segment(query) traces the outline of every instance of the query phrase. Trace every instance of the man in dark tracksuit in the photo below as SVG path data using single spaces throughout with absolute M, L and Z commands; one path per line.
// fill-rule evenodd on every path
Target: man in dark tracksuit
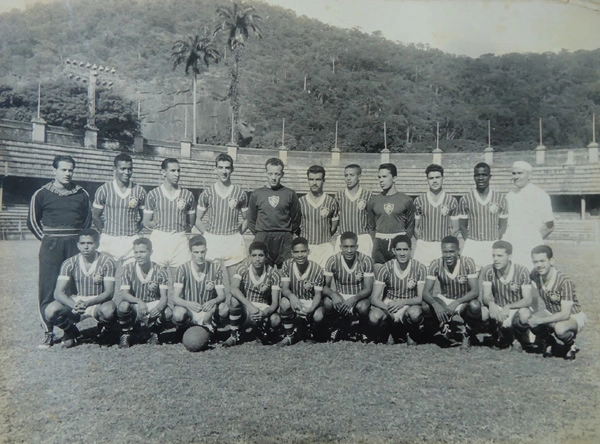
M 80 186 L 72 183 L 75 161 L 71 156 L 55 156 L 53 163 L 55 180 L 45 185 L 34 193 L 30 203 L 28 221 L 28 227 L 35 236 L 42 241 L 39 253 L 39 312 L 45 332 L 44 342 L 38 346 L 47 349 L 54 344 L 53 326 L 44 317 L 46 306 L 54 300 L 54 292 L 61 265 L 63 261 L 79 252 L 77 248 L 77 235 L 80 230 L 91 226 L 91 207 L 89 194 Z

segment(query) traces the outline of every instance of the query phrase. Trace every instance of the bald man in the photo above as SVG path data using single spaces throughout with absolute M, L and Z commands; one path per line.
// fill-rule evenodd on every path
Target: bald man
M 532 167 L 528 162 L 518 161 L 512 165 L 512 177 L 514 189 L 507 194 L 506 199 L 508 207 L 508 225 L 505 235 L 501 238 L 513 244 L 513 262 L 532 269 L 531 254 L 531 250 L 538 245 L 543 244 L 554 228 L 554 219 L 549 195 L 539 187 L 530 182 Z

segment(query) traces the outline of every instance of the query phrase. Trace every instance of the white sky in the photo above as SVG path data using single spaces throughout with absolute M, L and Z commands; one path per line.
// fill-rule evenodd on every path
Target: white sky
M 600 0 L 263 0 L 268 3 L 294 10 L 298 16 L 305 15 L 336 26 L 349 28 L 358 27 L 364 32 L 382 31 L 386 38 L 407 43 L 425 43 L 448 52 L 476 57 L 485 53 L 536 52 L 600 48 Z M 26 5 L 33 5 L 40 0 L 0 0 L 0 13 L 15 8 L 24 9 Z

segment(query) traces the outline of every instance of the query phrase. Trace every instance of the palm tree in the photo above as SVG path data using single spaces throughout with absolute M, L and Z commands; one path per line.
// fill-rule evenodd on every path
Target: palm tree
M 185 63 L 185 74 L 187 75 L 191 68 L 193 75 L 192 81 L 193 91 L 193 143 L 195 144 L 197 140 L 196 126 L 197 124 L 197 108 L 196 104 L 197 84 L 197 75 L 200 74 L 200 69 L 203 63 L 208 68 L 211 61 L 218 63 L 220 55 L 213 41 L 213 36 L 205 33 L 204 38 L 197 35 L 189 37 L 187 41 L 183 40 L 179 40 L 174 43 L 172 50 L 171 59 L 173 63 L 173 70 L 180 64 Z
M 238 125 L 240 104 L 239 87 L 239 63 L 241 58 L 241 54 L 246 41 L 249 37 L 251 32 L 261 38 L 262 36 L 260 28 L 255 22 L 262 18 L 254 13 L 255 8 L 251 6 L 243 6 L 234 1 L 233 7 L 221 6 L 217 8 L 217 14 L 223 21 L 215 27 L 214 34 L 224 31 L 227 35 L 227 44 L 232 51 L 234 56 L 231 72 L 231 80 L 229 94 L 231 102 L 233 117 L 233 123 L 234 127 Z

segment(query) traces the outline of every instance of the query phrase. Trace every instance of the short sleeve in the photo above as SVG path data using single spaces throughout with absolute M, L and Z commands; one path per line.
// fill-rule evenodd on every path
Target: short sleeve
M 366 277 L 373 277 L 374 275 L 374 268 L 373 261 L 370 257 L 365 255 L 362 261 L 361 266 L 361 270 Z
M 198 210 L 202 211 L 206 211 L 208 209 L 209 205 L 209 197 L 207 192 L 205 189 L 200 195 L 198 201 Z
M 73 269 L 73 260 L 69 259 L 67 259 L 62 263 L 58 279 L 61 280 L 70 280 Z
M 326 264 L 325 263 L 324 274 L 326 276 L 333 276 L 336 270 L 335 269 L 335 261 L 336 255 L 335 255 L 328 257 Z
M 427 274 L 427 279 L 433 280 L 437 279 L 437 278 L 439 271 L 439 261 L 435 260 L 435 261 L 431 263 L 428 269 Z
M 132 272 L 134 264 L 135 263 L 129 263 L 124 267 L 121 279 L 121 284 L 120 289 L 125 290 L 129 290 L 131 287 Z
M 290 266 L 291 262 L 289 259 L 284 262 L 280 272 L 281 274 L 281 282 L 290 282 Z
M 185 265 L 182 265 L 177 268 L 175 279 L 173 286 L 178 288 L 182 288 L 184 287 L 186 282 L 186 278 Z
M 146 205 L 144 210 L 144 214 L 145 213 L 151 214 L 155 212 L 157 206 L 155 189 L 148 193 L 147 198 Z
M 106 188 L 104 184 L 103 186 L 99 187 L 95 194 L 95 196 L 93 206 L 94 207 L 98 209 L 103 209 L 106 203 Z
M 168 271 L 167 271 L 166 267 L 160 267 L 158 275 L 158 278 L 159 288 L 164 289 L 168 289 L 169 279 Z
M 459 218 L 464 219 L 468 219 L 469 215 L 469 208 L 467 202 L 467 196 L 463 195 L 458 203 L 458 214 Z
M 105 280 L 111 281 L 115 281 L 116 271 L 116 265 L 113 259 L 107 257 L 104 263 L 102 268 L 104 279 Z
M 280 289 L 281 281 L 281 277 L 279 273 L 276 269 L 272 269 L 270 276 L 271 289 L 274 290 L 278 290 Z
M 389 269 L 387 265 L 384 265 L 379 271 L 377 275 L 376 282 L 382 284 L 386 284 L 390 274 Z
M 473 259 L 468 257 L 462 259 L 466 260 L 465 261 L 465 270 L 468 278 L 476 278 L 479 276 L 478 275 L 475 263 Z
M 417 271 L 417 281 L 420 282 L 425 282 L 425 281 L 427 277 L 427 269 L 425 265 L 420 263 Z

